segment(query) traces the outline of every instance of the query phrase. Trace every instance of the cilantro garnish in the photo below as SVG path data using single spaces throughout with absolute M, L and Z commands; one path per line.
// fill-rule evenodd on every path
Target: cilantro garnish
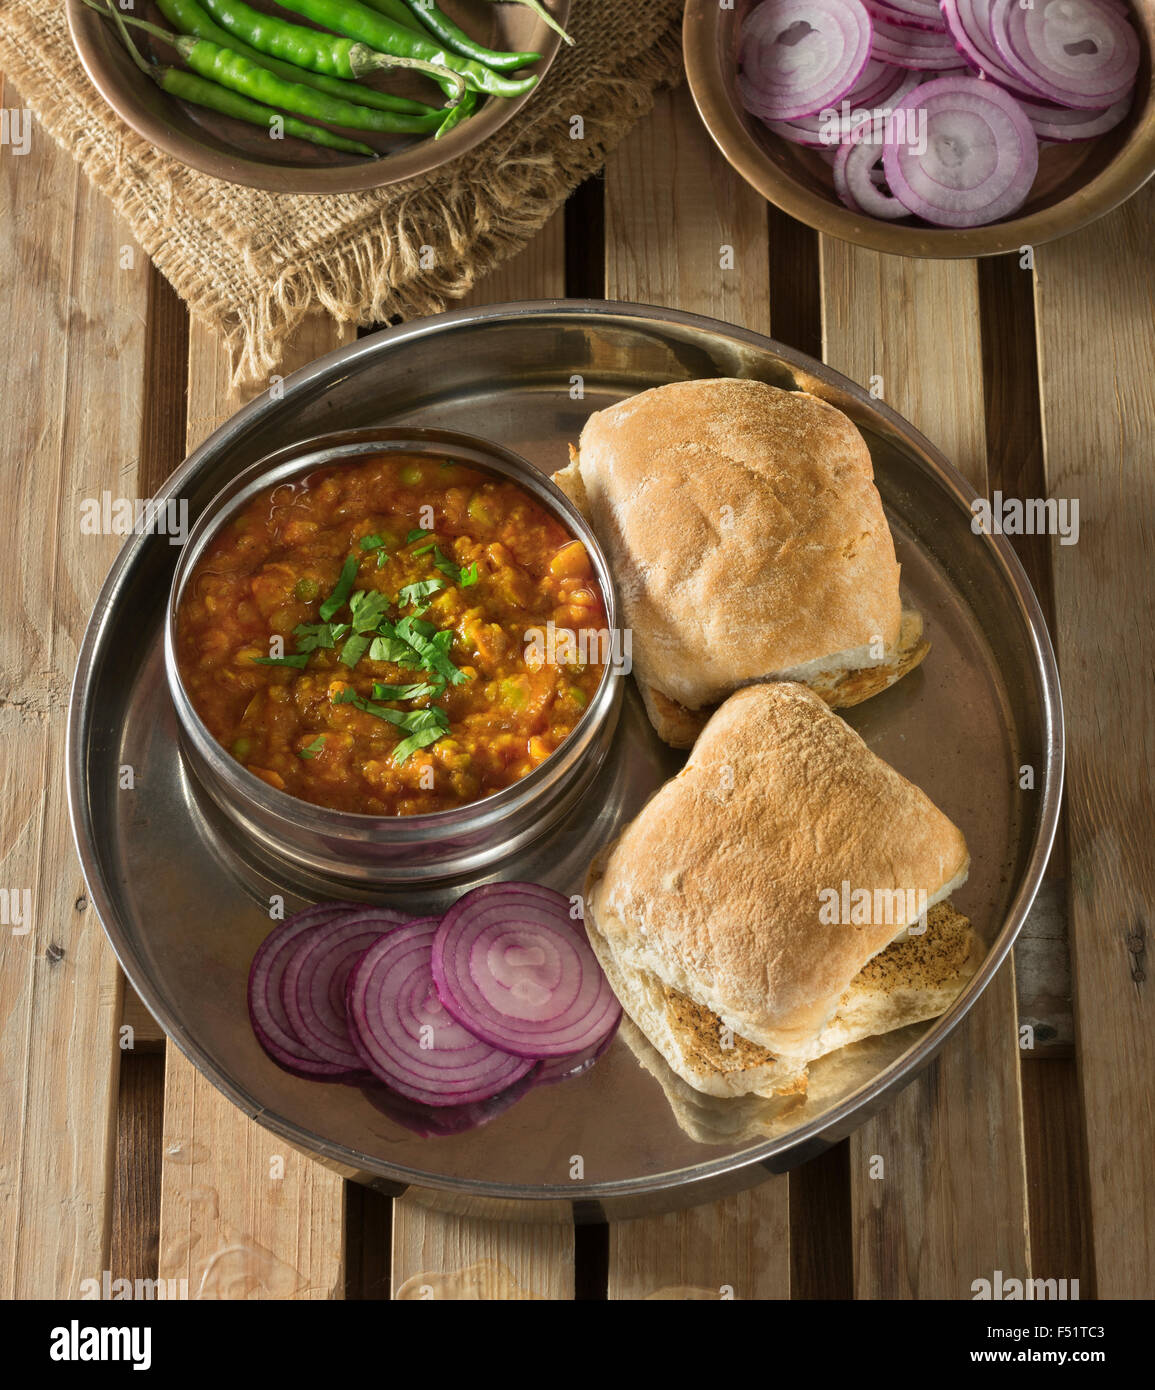
M 311 759 L 317 755 L 323 749 L 325 736 L 320 734 L 309 744 L 299 751 L 298 756 L 304 759 Z
M 397 744 L 393 751 L 393 759 L 399 765 L 403 764 L 414 752 L 439 740 L 448 731 L 437 728 L 429 728 L 414 733 Z
M 349 624 L 321 623 L 323 624 L 299 624 L 293 631 L 298 652 L 308 653 L 316 649 L 331 649 L 349 630 Z
M 438 693 L 436 686 L 432 684 L 423 682 L 405 685 L 389 684 L 374 682 L 372 689 L 372 696 L 375 701 L 400 700 L 417 699 Z
M 432 540 L 417 548 L 411 552 L 411 556 L 416 557 L 436 548 L 436 540 Z
M 379 550 L 385 546 L 384 538 L 378 534 L 373 534 L 360 538 L 359 545 L 361 550 L 369 552 Z
M 460 578 L 459 582 L 462 587 L 469 587 L 477 583 L 478 579 L 478 567 L 477 562 L 473 562 L 468 568 L 462 567 L 460 571 Z
M 406 537 L 405 544 L 409 545 L 416 541 L 428 535 L 428 531 L 425 528 L 419 527 L 409 531 Z
M 346 560 L 336 585 L 329 597 L 320 606 L 320 617 L 326 622 L 332 619 L 349 598 L 358 568 L 357 558 L 351 555 Z
M 446 581 L 441 578 L 430 578 L 432 579 L 417 581 L 401 588 L 398 597 L 398 605 L 402 607 L 409 606 L 416 607 L 438 592 L 446 588 Z
M 267 657 L 260 657 L 252 658 L 254 664 L 260 664 L 272 666 L 292 667 L 298 669 L 303 669 L 308 659 L 307 653 L 299 653 L 277 658 Z

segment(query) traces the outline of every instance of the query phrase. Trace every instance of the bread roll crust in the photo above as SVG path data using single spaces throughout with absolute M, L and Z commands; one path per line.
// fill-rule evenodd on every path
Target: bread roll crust
M 758 381 L 721 378 L 679 382 L 649 390 L 589 417 L 574 462 L 555 479 L 586 512 L 611 558 L 640 684 L 690 712 L 718 703 L 740 685 L 777 676 L 790 679 L 795 668 L 825 659 L 852 668 L 884 664 L 900 636 L 899 570 L 865 442 L 847 415 L 809 393 L 785 391 Z
M 970 861 L 963 835 L 926 795 L 883 761 L 812 690 L 797 684 L 762 684 L 742 689 L 726 701 L 706 726 L 683 770 L 656 793 L 591 873 L 586 907 L 621 971 L 639 971 L 710 1009 L 735 1033 L 783 1058 L 805 1058 L 861 969 L 915 918 L 901 907 L 891 920 L 857 925 L 822 920 L 820 889 L 922 890 L 930 907 L 964 879 Z

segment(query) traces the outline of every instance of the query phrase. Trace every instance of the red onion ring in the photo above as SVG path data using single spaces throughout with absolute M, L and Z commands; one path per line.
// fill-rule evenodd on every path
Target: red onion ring
M 295 951 L 284 972 L 281 989 L 282 1001 L 293 1031 L 317 1057 L 351 1071 L 362 1067 L 361 1057 L 350 1040 L 345 998 L 348 976 L 363 953 L 382 935 L 411 919 L 406 914 L 386 909 L 370 909 L 347 913 L 313 930 Z
M 283 1068 L 296 1074 L 314 1079 L 346 1077 L 351 1069 L 322 1058 L 294 1030 L 282 1000 L 282 982 L 295 952 L 308 942 L 310 933 L 342 919 L 350 913 L 364 911 L 358 904 L 333 903 L 313 906 L 290 916 L 269 933 L 256 951 L 250 967 L 247 995 L 250 1020 L 255 1036 L 268 1055 Z M 362 1069 L 358 1061 L 351 1070 Z
M 1006 67 L 1046 99 L 1068 107 L 1102 109 L 1122 99 L 1134 84 L 1140 60 L 1139 38 L 1129 21 L 1113 9 L 1084 0 L 1035 0 L 1030 9 L 1021 8 L 1018 0 L 993 0 L 990 15 L 991 34 Z
M 1133 97 L 1129 94 L 1105 110 L 1091 110 L 1053 106 L 1020 98 L 1020 104 L 1040 141 L 1067 143 L 1089 139 L 1107 132 L 1120 124 L 1130 111 Z
M 541 895 L 550 892 L 533 886 L 507 883 L 489 885 L 464 895 L 443 917 L 433 944 L 432 970 L 439 997 L 449 1013 L 474 1035 L 508 1052 L 532 1059 L 563 1057 L 594 1046 L 616 1025 L 621 1013 L 619 1004 L 583 934 L 573 931 L 567 899 L 554 893 L 552 904 Z
M 871 139 L 860 138 L 846 141 L 838 149 L 832 170 L 836 192 L 845 205 L 854 211 L 885 220 L 895 220 L 911 216 L 910 210 L 898 199 L 878 186 L 875 176 L 877 168 L 883 158 L 883 146 L 880 139 L 875 143 L 885 127 L 885 122 L 877 122 L 871 132 Z
M 864 0 L 873 21 L 881 16 L 885 20 L 904 27 L 912 27 L 937 32 L 944 32 L 944 21 L 937 0 Z
M 824 147 L 835 148 L 862 123 L 854 120 L 854 112 L 872 112 L 879 108 L 892 108 L 922 81 L 922 75 L 896 65 L 878 64 L 883 71 L 883 80 L 873 79 L 868 87 L 848 93 L 839 104 L 850 107 L 851 116 L 821 113 L 790 122 L 765 122 L 769 130 L 795 143 L 817 148 Z M 829 108 L 832 114 L 839 108 Z
M 872 57 L 910 69 L 925 71 L 958 67 L 958 51 L 955 44 L 945 30 L 933 31 L 904 26 L 880 14 L 880 6 L 872 11 L 873 36 Z
M 941 8 L 949 35 L 968 64 L 979 73 L 1016 95 L 1036 95 L 1030 87 L 1014 76 L 1000 57 L 990 33 L 990 14 L 991 0 L 940 0 Z
M 433 939 L 438 929 L 438 918 L 417 919 L 389 932 L 367 950 L 348 978 L 347 1013 L 352 1025 L 350 1035 L 367 1068 L 393 1090 L 410 1099 L 434 1107 L 470 1105 L 494 1097 L 530 1072 L 535 1063 L 489 1046 L 451 1017 L 438 998 L 431 971 Z
M 937 226 L 968 227 L 991 222 L 1015 212 L 1026 199 L 1038 169 L 1038 141 L 1018 101 L 985 79 L 951 77 L 934 80 L 914 89 L 895 110 L 922 108 L 926 113 L 926 152 L 919 157 L 907 144 L 891 138 L 897 126 L 890 129 L 883 156 L 887 182 L 895 196 L 912 212 Z
M 870 56 L 872 25 L 862 0 L 763 0 L 747 17 L 741 32 L 739 88 L 746 109 L 766 120 L 788 121 L 811 115 L 838 102 L 859 80 Z

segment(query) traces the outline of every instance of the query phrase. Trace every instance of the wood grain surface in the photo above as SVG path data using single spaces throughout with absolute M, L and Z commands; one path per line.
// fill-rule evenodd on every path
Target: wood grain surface
M 1155 1148 L 1155 993 L 1155 856 L 1152 852 L 1155 752 L 1155 570 L 1155 476 L 1152 441 L 1155 418 L 1155 274 L 1150 257 L 1155 191 L 1150 185 L 1110 218 L 1036 252 L 1037 315 L 1046 476 L 1050 494 L 1080 502 L 1079 543 L 1051 546 L 1056 619 L 1054 636 L 1061 670 L 1067 727 L 1067 832 L 1077 1051 L 1087 1145 L 1096 1288 L 1100 1297 L 1155 1297 L 1155 1185 L 1151 1173 Z
M 1077 546 L 1031 536 L 1014 542 L 1053 625 L 1068 721 L 1067 831 L 1018 954 L 1021 1017 L 1055 1030 L 1033 1054 L 1017 1049 L 1016 971 L 1008 962 L 931 1069 L 848 1141 L 789 1176 L 696 1210 L 604 1226 L 497 1223 L 354 1187 L 249 1120 L 191 1067 L 125 987 L 86 892 L 69 833 L 63 766 L 68 690 L 86 620 L 122 538 L 79 532 L 84 497 L 151 495 L 183 456 L 237 409 L 221 341 L 195 323 L 104 202 L 37 126 L 27 155 L 0 145 L 0 273 L 9 344 L 0 361 L 1 502 L 15 520 L 18 558 L 0 600 L 0 1298 L 77 1296 L 88 1278 L 164 1279 L 191 1298 L 392 1299 L 719 1299 L 971 1297 L 971 1282 L 994 1272 L 1081 1280 L 1082 1297 L 1155 1295 L 1152 953 L 1155 673 L 1153 603 L 1155 280 L 1150 254 L 1153 188 L 1083 233 L 1034 251 L 1034 272 L 1014 256 L 981 263 L 897 261 L 819 237 L 761 201 L 718 157 L 683 90 L 668 94 L 529 245 L 476 287 L 465 303 L 602 295 L 681 308 L 745 325 L 826 360 L 912 419 L 982 491 L 1079 498 L 1082 530 Z M 317 318 L 302 326 L 282 375 L 350 336 Z M 30 931 L 12 919 L 30 893 Z M 23 106 L 9 84 L 0 104 Z
M 35 125 L 25 155 L 1 146 L 0 283 L 9 338 L 0 357 L 5 514 L 14 524 L 17 565 L 10 564 L 0 592 L 0 885 L 5 889 L 0 1004 L 0 1298 L 79 1296 L 83 1280 L 100 1279 L 108 1264 L 120 997 L 120 974 L 87 895 L 72 846 L 63 776 L 68 692 L 84 628 L 120 537 L 81 533 L 81 502 L 88 498 L 135 496 L 144 356 L 141 328 L 147 300 L 148 262 L 103 198 L 86 184 L 73 162 Z M 1 98 L 6 109 L 22 108 L 20 94 L 8 83 Z

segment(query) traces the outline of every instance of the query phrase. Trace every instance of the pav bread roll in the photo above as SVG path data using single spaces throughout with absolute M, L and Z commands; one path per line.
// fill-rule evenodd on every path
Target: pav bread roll
M 923 793 L 882 760 L 810 688 L 793 683 L 751 685 L 730 697 L 707 724 L 682 771 L 659 790 L 619 838 L 594 861 L 585 888 L 587 933 L 611 984 L 635 1024 L 681 1078 L 706 1094 L 784 1096 L 804 1090 L 807 1063 L 855 1040 L 935 1016 L 947 1008 L 977 967 L 983 951 L 967 920 L 945 900 L 967 877 L 969 857 L 963 834 Z
M 589 417 L 568 467 L 553 478 L 589 518 L 615 573 L 635 671 L 650 719 L 667 743 L 689 748 L 715 706 L 743 685 L 766 680 L 805 681 L 835 707 L 854 705 L 892 684 L 920 661 L 928 649 L 917 612 L 903 612 L 899 595 L 899 569 L 865 441 L 847 415 L 816 397 L 755 381 L 719 378 L 672 383 L 642 393 Z

